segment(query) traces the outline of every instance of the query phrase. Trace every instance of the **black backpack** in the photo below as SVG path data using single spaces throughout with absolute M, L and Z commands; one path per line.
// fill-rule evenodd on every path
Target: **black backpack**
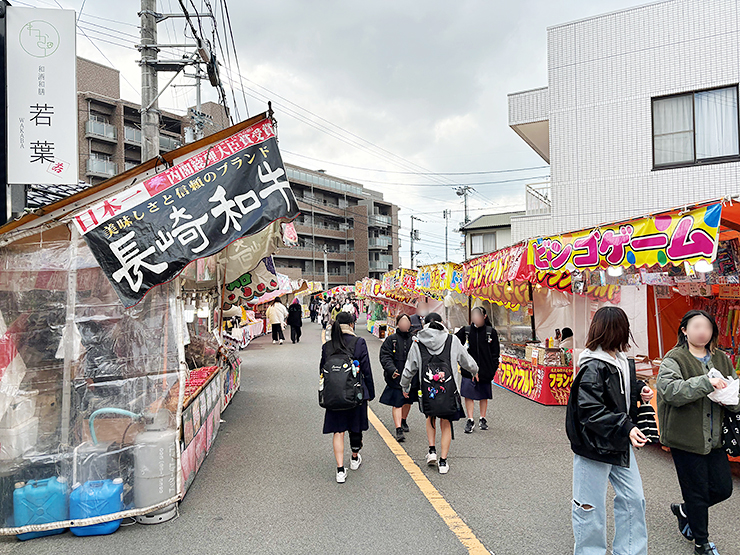
M 420 372 L 420 409 L 427 417 L 437 417 L 443 419 L 456 419 L 462 406 L 450 360 L 453 337 L 448 336 L 443 351 L 438 355 L 434 355 L 420 342 L 418 343 L 422 360 Z
M 362 372 L 357 367 L 356 372 L 353 363 L 354 358 L 353 354 L 357 338 L 354 337 L 348 341 L 346 349 L 335 351 L 328 355 L 320 372 L 319 391 L 319 405 L 323 408 L 331 410 L 350 410 L 355 408 L 363 402 L 363 379 Z

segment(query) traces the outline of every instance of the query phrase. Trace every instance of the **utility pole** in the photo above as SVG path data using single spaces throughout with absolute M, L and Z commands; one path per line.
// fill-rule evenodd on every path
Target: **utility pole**
M 448 228 L 449 220 L 451 216 L 451 210 L 445 209 L 443 213 L 443 216 L 445 220 L 445 262 L 449 261 L 448 250 Z
M 140 22 L 141 26 L 141 41 L 140 45 L 141 57 L 141 122 L 142 144 L 141 157 L 143 162 L 158 156 L 160 151 L 159 142 L 159 132 L 160 116 L 157 99 L 158 95 L 158 81 L 156 64 L 159 49 L 157 47 L 157 23 L 156 0 L 141 0 Z
M 469 186 L 459 186 L 456 190 L 456 195 L 464 197 L 464 224 L 467 225 L 470 221 L 468 214 L 468 195 L 472 193 L 475 190 Z
M 424 221 L 417 217 L 412 215 L 411 218 L 410 246 L 410 268 L 413 269 L 414 267 L 414 260 L 415 256 L 414 245 L 414 241 L 420 240 L 419 231 L 414 229 L 414 221 L 420 221 L 420 222 Z

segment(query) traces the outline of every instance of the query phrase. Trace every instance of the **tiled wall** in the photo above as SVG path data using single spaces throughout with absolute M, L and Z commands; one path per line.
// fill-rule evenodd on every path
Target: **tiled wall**
M 686 168 L 652 171 L 651 97 L 736 84 L 740 81 L 739 0 L 669 0 L 551 28 L 548 33 L 550 147 L 553 207 L 552 216 L 518 218 L 514 224 L 515 239 L 578 229 L 712 198 L 740 193 L 740 163 L 736 162 Z

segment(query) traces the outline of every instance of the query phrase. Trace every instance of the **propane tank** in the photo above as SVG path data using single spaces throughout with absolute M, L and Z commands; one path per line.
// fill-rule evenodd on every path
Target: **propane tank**
M 136 508 L 143 508 L 156 505 L 177 495 L 177 431 L 169 428 L 171 413 L 167 410 L 163 409 L 154 414 L 144 414 L 145 430 L 136 437 L 134 444 L 135 469 L 134 486 L 134 500 Z M 156 524 L 168 521 L 176 515 L 177 505 L 173 504 L 149 514 L 135 517 L 138 522 L 144 524 Z

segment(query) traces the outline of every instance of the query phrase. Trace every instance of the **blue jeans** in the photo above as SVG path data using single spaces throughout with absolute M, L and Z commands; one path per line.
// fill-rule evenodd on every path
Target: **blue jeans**
M 595 461 L 576 455 L 574 456 L 573 475 L 572 523 L 575 541 L 574 555 L 605 555 L 607 551 L 606 522 L 606 499 L 608 483 L 611 483 L 615 491 L 614 507 L 615 523 L 615 535 L 613 543 L 613 555 L 647 555 L 647 532 L 645 516 L 645 501 L 642 482 L 633 452 L 630 447 L 630 467 L 626 468 Z

